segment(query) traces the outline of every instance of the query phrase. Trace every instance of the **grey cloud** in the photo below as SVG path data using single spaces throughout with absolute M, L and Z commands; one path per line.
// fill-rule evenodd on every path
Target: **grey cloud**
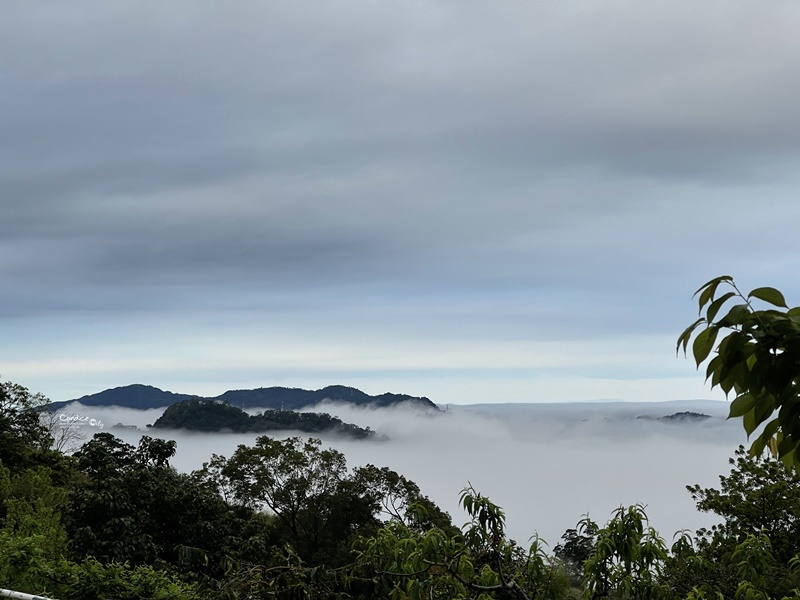
M 186 23 L 179 26 L 176 14 L 101 9 L 87 32 L 73 19 L 73 28 L 61 26 L 53 41 L 23 39 L 19 33 L 6 43 L 31 50 L 40 62 L 20 59 L 13 82 L 23 90 L 11 107 L 28 131 L 36 121 L 53 135 L 46 140 L 94 154 L 142 152 L 162 144 L 185 144 L 185 151 L 230 138 L 286 141 L 286 137 L 321 142 L 345 143 L 354 132 L 367 133 L 381 148 L 410 135 L 423 155 L 430 137 L 438 155 L 452 136 L 490 168 L 501 160 L 534 156 L 526 168 L 593 165 L 654 175 L 672 167 L 675 177 L 738 173 L 750 158 L 797 153 L 792 113 L 798 91 L 788 74 L 798 67 L 788 39 L 757 32 L 765 58 L 755 62 L 731 42 L 741 31 L 742 14 L 730 15 L 730 32 L 715 24 L 723 41 L 709 41 L 708 31 L 667 14 L 665 20 L 656 20 L 638 7 L 616 6 L 603 16 L 585 8 L 576 15 L 543 14 L 535 8 L 490 14 L 471 5 L 438 7 L 416 23 L 392 6 L 380 11 L 356 4 L 351 15 L 327 12 L 315 16 L 268 3 L 259 9 L 247 5 L 221 19 L 216 11 L 185 5 Z M 739 167 L 720 171 L 719 150 L 741 157 Z M 33 70 L 46 85 L 23 85 Z M 697 18 L 708 25 L 711 17 L 701 11 Z M 243 21 L 253 17 L 259 28 Z
M 784 191 L 773 196 L 772 181 L 792 183 L 800 149 L 796 113 L 800 56 L 792 26 L 800 12 L 789 4 L 773 10 L 736 6 L 719 15 L 713 8 L 667 3 L 643 6 L 633 3 L 491 6 L 470 2 L 326 5 L 313 7 L 275 2 L 245 2 L 224 8 L 185 2 L 131 6 L 86 2 L 73 5 L 21 4 L 8 11 L 0 28 L 4 94 L 0 99 L 0 250 L 0 275 L 16 284 L 15 310 L 35 306 L 36 282 L 60 289 L 46 304 L 80 305 L 80 298 L 126 297 L 117 307 L 192 300 L 182 287 L 217 293 L 220 285 L 269 293 L 276 287 L 319 296 L 337 285 L 353 286 L 352 296 L 419 298 L 493 298 L 519 291 L 521 304 L 589 290 L 608 305 L 599 314 L 630 309 L 631 327 L 649 323 L 624 295 L 635 289 L 653 303 L 666 290 L 705 278 L 736 251 L 725 241 L 705 243 L 709 221 L 719 231 L 745 234 L 757 216 L 741 217 L 745 203 L 725 198 L 732 183 L 759 194 L 761 205 L 780 214 L 795 201 Z M 792 255 L 790 242 L 773 246 L 750 251 L 760 256 Z M 791 219 L 782 218 L 775 239 L 791 231 Z

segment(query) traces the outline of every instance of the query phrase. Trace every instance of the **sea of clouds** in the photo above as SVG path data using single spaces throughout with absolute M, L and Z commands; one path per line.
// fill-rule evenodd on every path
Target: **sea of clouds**
M 728 460 L 745 438 L 739 421 L 726 421 L 727 403 L 711 401 L 651 403 L 492 404 L 451 406 L 441 415 L 405 407 L 377 409 L 325 403 L 309 410 L 326 412 L 363 427 L 368 426 L 389 439 L 362 441 L 323 437 L 324 444 L 344 452 L 351 467 L 370 463 L 391 468 L 416 482 L 425 494 L 450 513 L 457 525 L 465 523 L 466 515 L 458 506 L 459 492 L 469 484 L 506 510 L 508 535 L 524 545 L 535 532 L 553 547 L 567 528 L 574 527 L 584 513 L 603 524 L 617 506 L 644 503 L 652 524 L 668 542 L 677 530 L 704 528 L 716 522 L 714 516 L 697 512 L 685 488 L 687 484 L 717 485 L 718 476 L 729 472 Z M 209 434 L 145 429 L 161 415 L 163 409 L 140 411 L 130 409 L 87 407 L 74 403 L 61 413 L 94 419 L 94 425 L 84 420 L 80 427 L 84 438 L 103 430 L 135 445 L 143 434 L 177 440 L 177 453 L 171 463 L 179 470 L 187 472 L 201 467 L 213 453 L 230 456 L 239 444 L 253 444 L 256 434 Z M 670 423 L 654 419 L 683 411 L 701 412 L 712 417 L 699 422 Z M 137 426 L 136 430 L 112 428 L 117 423 Z

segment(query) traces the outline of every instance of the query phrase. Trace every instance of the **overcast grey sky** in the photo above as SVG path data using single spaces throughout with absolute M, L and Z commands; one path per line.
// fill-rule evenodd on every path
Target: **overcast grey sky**
M 226 389 L 276 385 L 319 387 L 334 383 L 428 396 L 437 403 L 716 398 L 688 360 L 674 358 L 675 338 L 696 314 L 691 292 L 712 276 L 731 273 L 745 289 L 772 284 L 798 305 L 800 142 L 800 5 L 791 2 L 651 1 L 484 2 L 458 1 L 185 2 L 19 2 L 5 4 L 0 38 L 0 375 L 60 401 L 135 381 L 185 393 L 216 394 Z

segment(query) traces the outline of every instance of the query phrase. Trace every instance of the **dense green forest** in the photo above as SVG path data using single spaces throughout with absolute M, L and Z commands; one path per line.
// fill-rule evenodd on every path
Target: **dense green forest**
M 720 514 L 724 523 L 707 531 L 680 534 L 671 545 L 649 526 L 643 506 L 620 507 L 604 525 L 583 518 L 549 554 L 536 538 L 529 547 L 521 547 L 506 537 L 503 511 L 473 488 L 465 489 L 460 500 L 470 522 L 461 530 L 407 478 L 388 469 L 370 465 L 349 470 L 341 452 L 323 448 L 318 440 L 258 438 L 253 446 L 240 446 L 230 458 L 213 455 L 201 470 L 183 475 L 169 465 L 176 443 L 143 436 L 137 448 L 100 432 L 69 457 L 53 449 L 53 436 L 39 419 L 43 398 L 7 381 L 0 388 L 0 587 L 62 599 L 145 598 L 573 598 L 800 598 L 800 489 L 793 471 L 768 455 L 752 457 L 740 447 L 718 489 L 688 488 L 699 510 Z
M 201 470 L 184 475 L 169 465 L 176 443 L 144 436 L 136 448 L 107 433 L 98 433 L 71 456 L 61 453 L 41 418 L 46 399 L 12 383 L 0 383 L 0 587 L 67 600 L 127 598 L 189 599 L 339 598 L 443 599 L 598 600 L 737 600 L 800 599 L 800 487 L 797 474 L 800 421 L 800 309 L 756 310 L 750 302 L 757 298 L 780 308 L 786 305 L 778 290 L 759 288 L 745 296 L 724 276 L 698 289 L 700 308 L 707 312 L 678 339 L 684 349 L 699 327 L 691 349 L 698 366 L 717 348 L 706 369 L 712 384 L 735 393 L 730 416 L 741 417 L 748 435 L 764 425 L 749 451 L 740 446 L 718 488 L 687 487 L 699 510 L 717 514 L 722 522 L 708 530 L 680 532 L 669 542 L 649 525 L 643 505 L 619 507 L 605 524 L 582 518 L 549 553 L 536 537 L 525 548 L 506 537 L 504 511 L 472 487 L 464 488 L 460 501 L 469 521 L 460 529 L 404 475 L 373 465 L 349 469 L 341 452 L 323 448 L 319 440 L 257 438 L 253 446 L 240 446 L 230 458 L 213 455 Z M 743 301 L 715 320 L 724 302 L 737 298 Z M 734 291 L 715 298 L 717 287 L 729 283 Z M 720 331 L 726 336 L 715 346 Z
M 324 433 L 359 439 L 374 437 L 375 433 L 368 428 L 362 428 L 325 413 L 303 413 L 287 410 L 265 410 L 256 415 L 249 415 L 242 410 L 225 402 L 198 398 L 193 398 L 170 405 L 151 427 L 169 429 L 181 429 L 205 432 L 214 432 L 227 431 L 239 433 L 264 433 L 272 431 L 297 431 L 307 433 Z

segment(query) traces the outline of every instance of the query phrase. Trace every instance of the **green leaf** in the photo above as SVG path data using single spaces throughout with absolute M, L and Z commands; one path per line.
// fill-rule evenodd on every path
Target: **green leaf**
M 706 314 L 706 320 L 712 323 L 714 318 L 718 313 L 723 304 L 732 297 L 736 296 L 736 292 L 728 292 L 719 298 L 713 301 L 709 307 Z
M 711 285 L 703 291 L 700 295 L 698 301 L 698 314 L 700 314 L 704 306 L 712 299 L 718 285 L 717 283 Z
M 685 354 L 692 333 L 696 327 L 700 324 L 706 320 L 703 318 L 698 318 L 697 320 L 685 329 L 678 339 L 676 349 L 676 354 L 678 354 L 682 345 Z
M 797 445 L 793 438 L 786 435 L 784 435 L 780 441 L 778 445 L 778 453 L 780 457 L 784 457 L 794 451 Z
M 800 419 L 796 418 L 800 415 L 800 399 L 794 397 L 783 403 L 779 412 L 779 418 L 783 423 L 790 424 L 794 424 L 800 427 Z
M 733 277 L 725 275 L 724 276 L 720 276 L 713 279 L 700 286 L 693 295 L 693 297 L 699 293 L 706 288 L 713 286 L 715 290 L 721 282 L 726 281 L 733 281 Z
M 697 335 L 693 345 L 693 353 L 696 363 L 698 366 L 707 358 L 714 346 L 718 332 L 718 328 L 714 326 L 710 326 Z
M 796 447 L 791 450 L 786 452 L 781 453 L 779 449 L 780 459 L 786 467 L 786 468 L 790 470 L 797 467 L 796 466 L 798 459 L 797 454 Z
M 748 299 L 752 298 L 756 298 L 777 306 L 784 308 L 788 308 L 785 299 L 781 292 L 774 288 L 768 287 L 763 287 L 752 290 L 748 296 Z
M 774 319 L 770 325 L 770 332 L 771 332 L 780 336 L 797 336 L 800 331 L 800 324 L 794 319 L 788 318 L 782 315 L 779 317 Z
M 770 417 L 774 413 L 775 407 L 775 399 L 771 396 L 762 394 L 755 406 L 754 415 L 756 426 L 760 425 Z
M 711 385 L 712 389 L 716 387 L 721 384 L 722 367 L 714 369 L 714 370 L 711 376 Z
M 739 304 L 733 306 L 725 316 L 717 322 L 717 325 L 721 327 L 731 327 L 736 325 L 740 325 L 745 321 L 746 317 L 753 313 L 747 304 Z
M 721 369 L 720 374 L 720 379 L 719 384 L 726 395 L 733 389 L 741 377 L 743 370 L 741 363 L 737 363 L 726 370 Z
M 749 451 L 750 456 L 753 457 L 761 455 L 768 444 L 774 437 L 780 425 L 779 419 L 776 418 L 769 422 L 765 427 L 763 431 L 753 443 Z
M 743 415 L 743 426 L 745 430 L 748 437 L 753 433 L 757 426 L 755 420 L 755 411 L 756 410 L 752 409 Z
M 718 355 L 712 358 L 709 362 L 707 366 L 706 375 L 706 380 L 710 379 L 714 380 L 712 376 L 716 374 L 720 371 L 723 364 L 721 357 Z
M 728 419 L 740 417 L 752 410 L 756 403 L 756 398 L 750 394 L 746 393 L 736 397 L 731 403 L 729 411 Z

